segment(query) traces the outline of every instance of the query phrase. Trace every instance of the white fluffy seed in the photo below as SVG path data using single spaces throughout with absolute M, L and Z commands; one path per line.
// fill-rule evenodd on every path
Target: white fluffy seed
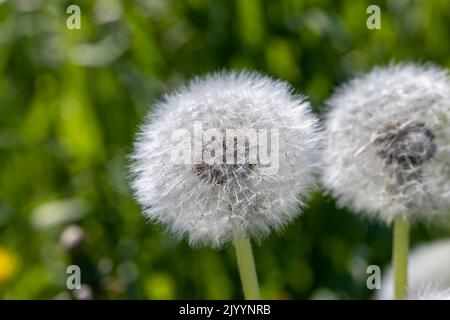
M 217 248 L 229 242 L 236 233 L 259 239 L 273 230 L 279 230 L 300 214 L 304 199 L 314 182 L 319 158 L 321 136 L 317 120 L 310 111 L 310 106 L 303 96 L 293 94 L 292 89 L 287 83 L 275 80 L 257 73 L 241 72 L 222 72 L 194 79 L 187 85 L 167 95 L 157 104 L 141 128 L 132 154 L 131 185 L 136 198 L 143 208 L 144 214 L 150 221 L 161 224 L 177 237 L 187 236 L 191 245 L 210 245 Z M 212 142 L 198 141 L 206 155 L 202 163 L 174 163 L 173 154 L 177 147 L 172 138 L 175 131 L 186 130 L 192 135 L 194 123 L 201 123 L 203 130 L 216 129 L 223 135 L 227 129 L 246 129 L 279 131 L 278 147 L 272 154 L 278 153 L 279 157 L 273 164 L 278 169 L 272 174 L 264 174 L 262 163 L 252 164 L 219 164 L 222 154 L 211 154 Z M 237 150 L 224 149 L 225 155 L 245 155 L 262 147 L 258 141 L 258 146 L 243 144 L 234 145 Z M 223 141 L 219 138 L 215 140 L 220 147 Z

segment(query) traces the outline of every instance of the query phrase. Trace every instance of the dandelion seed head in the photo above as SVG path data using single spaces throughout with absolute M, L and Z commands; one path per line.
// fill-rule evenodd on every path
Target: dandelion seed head
M 431 65 L 402 64 L 376 68 L 369 73 L 354 79 L 337 90 L 327 103 L 330 109 L 326 122 L 326 145 L 324 153 L 324 168 L 323 179 L 324 183 L 337 199 L 340 206 L 348 207 L 367 216 L 380 218 L 389 224 L 396 216 L 402 216 L 412 219 L 428 219 L 445 214 L 450 205 L 450 80 L 446 71 Z
M 411 300 L 450 300 L 450 288 L 449 288 L 442 290 L 436 290 L 431 287 L 427 287 L 421 292 L 420 292 L 418 296 L 412 296 L 408 298 Z
M 178 238 L 187 237 L 191 245 L 209 245 L 218 248 L 228 243 L 236 233 L 259 240 L 273 230 L 279 230 L 301 213 L 303 202 L 314 184 L 319 160 L 321 133 L 318 129 L 318 122 L 311 112 L 309 104 L 304 97 L 294 94 L 288 84 L 259 74 L 245 72 L 222 72 L 196 78 L 181 88 L 165 96 L 154 108 L 141 128 L 131 156 L 131 186 L 144 214 L 150 221 L 162 225 Z M 173 133 L 186 129 L 192 138 L 187 145 L 201 148 L 201 158 L 191 163 L 174 163 L 171 157 L 177 150 L 177 143 L 173 142 Z M 272 174 L 264 173 L 267 163 L 261 158 L 261 148 L 268 151 L 271 161 L 276 163 L 276 172 Z M 203 131 L 214 131 L 213 140 L 196 135 L 195 123 L 200 123 Z M 257 145 L 246 130 L 258 131 Z M 260 137 L 267 137 L 267 148 L 262 148 Z M 276 151 L 270 148 L 277 143 Z M 256 154 L 255 161 L 249 161 Z
M 450 239 L 446 239 L 429 243 L 419 246 L 412 251 L 408 259 L 409 263 L 408 274 L 408 297 L 411 299 L 420 299 L 423 297 L 430 297 L 434 294 L 440 294 L 450 288 Z M 386 272 L 383 276 L 381 288 L 377 293 L 377 298 L 383 300 L 388 300 L 393 299 L 393 288 L 394 284 L 392 267 L 388 267 Z

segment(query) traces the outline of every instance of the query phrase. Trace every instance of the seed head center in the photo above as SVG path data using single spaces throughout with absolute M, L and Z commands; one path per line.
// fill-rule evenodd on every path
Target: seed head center
M 436 154 L 437 147 L 434 141 L 435 137 L 431 129 L 427 128 L 424 123 L 415 121 L 406 123 L 389 123 L 385 125 L 377 132 L 377 136 L 375 140 L 375 144 L 377 148 L 376 152 L 378 156 L 384 159 L 386 163 L 390 165 L 395 164 L 399 165 L 403 168 L 417 168 Z

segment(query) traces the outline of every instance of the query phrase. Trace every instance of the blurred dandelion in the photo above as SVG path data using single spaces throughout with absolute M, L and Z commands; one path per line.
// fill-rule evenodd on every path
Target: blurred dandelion
M 18 263 L 17 264 L 17 259 L 14 254 L 7 249 L 2 247 L 0 247 L 0 286 L 7 282 L 9 280 L 13 277 L 17 269 Z
M 394 264 L 396 272 L 396 297 L 400 298 L 405 296 L 407 281 L 406 276 L 409 221 L 417 219 L 429 220 L 447 213 L 450 203 L 450 84 L 447 71 L 431 65 L 400 64 L 382 68 L 376 68 L 371 72 L 355 79 L 338 89 L 328 102 L 330 109 L 326 122 L 327 132 L 327 144 L 324 156 L 324 183 L 336 197 L 339 205 L 349 207 L 367 216 L 379 218 L 389 224 L 394 221 Z
M 86 238 L 85 233 L 82 228 L 77 225 L 70 225 L 64 229 L 60 236 L 60 243 L 64 250 L 70 251 L 74 251 L 80 248 L 84 243 Z
M 419 246 L 412 251 L 408 259 L 409 262 L 408 275 L 409 282 L 407 296 L 413 299 L 419 298 L 424 295 L 425 297 L 434 292 L 443 292 L 450 287 L 450 239 L 446 239 Z M 385 300 L 393 298 L 393 291 L 394 283 L 392 267 L 389 267 L 383 277 L 381 288 L 377 293 L 377 299 Z
M 316 118 L 311 114 L 309 104 L 304 97 L 293 94 L 290 85 L 256 73 L 242 72 L 221 72 L 196 79 L 166 97 L 156 105 L 156 109 L 142 126 L 132 155 L 131 184 L 136 198 L 143 208 L 144 214 L 150 221 L 163 225 L 178 238 L 187 236 L 191 245 L 208 245 L 218 248 L 234 241 L 246 297 L 259 298 L 259 292 L 249 238 L 260 239 L 273 230 L 279 230 L 300 214 L 303 201 L 314 182 L 319 157 L 320 135 Z M 174 161 L 174 154 L 179 155 L 179 144 L 173 142 L 174 133 L 184 132 L 183 138 L 190 137 L 184 144 L 183 157 L 192 147 L 199 146 L 201 156 L 188 154 L 187 160 L 182 163 Z M 214 131 L 213 137 L 205 139 L 205 135 L 196 136 L 195 122 L 200 124 L 204 133 Z M 270 163 L 262 163 L 263 156 L 270 157 Z M 248 130 L 257 130 L 256 136 L 251 137 Z

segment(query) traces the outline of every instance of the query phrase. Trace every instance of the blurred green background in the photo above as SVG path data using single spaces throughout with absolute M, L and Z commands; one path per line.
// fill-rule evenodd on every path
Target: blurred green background
M 450 0 L 334 1 L 266 0 L 179 1 L 171 0 L 96 0 L 88 1 L 0 0 L 0 298 L 19 299 L 83 298 L 66 289 L 66 266 L 80 264 L 86 297 L 107 299 L 242 298 L 233 248 L 218 251 L 189 248 L 185 242 L 178 243 L 158 227 L 145 224 L 127 184 L 127 160 L 137 128 L 152 104 L 165 92 L 195 75 L 224 68 L 245 68 L 261 71 L 288 81 L 301 92 L 309 95 L 317 114 L 323 114 L 321 106 L 336 86 L 356 73 L 366 71 L 375 65 L 401 60 L 430 61 L 450 68 Z M 254 247 L 263 299 L 366 299 L 374 295 L 366 286 L 366 267 L 372 263 L 385 267 L 390 261 L 391 234 L 389 228 L 378 223 L 364 220 L 350 212 L 336 208 L 334 200 L 322 193 L 317 193 L 302 217 L 293 223 L 282 233 L 273 235 Z M 412 234 L 413 245 L 450 235 L 450 223 L 437 226 L 415 225 Z M 81 30 L 66 29 L 67 8 L 72 3 L 81 7 Z M 366 8 L 375 3 L 382 9 L 380 30 L 368 30 Z

